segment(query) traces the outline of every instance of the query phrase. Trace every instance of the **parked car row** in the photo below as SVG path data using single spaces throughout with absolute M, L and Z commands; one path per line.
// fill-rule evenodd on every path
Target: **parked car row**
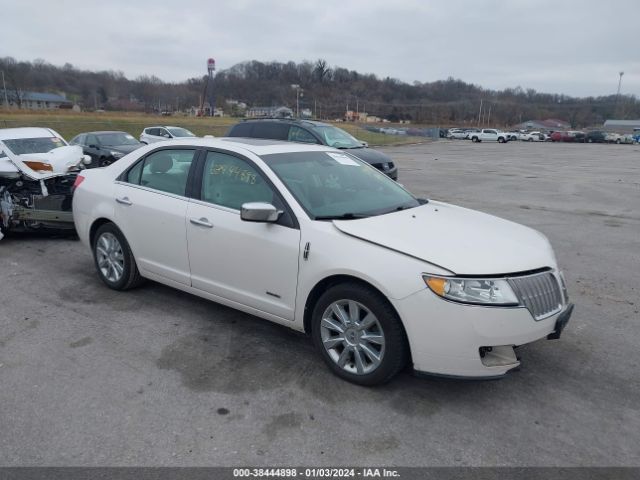
M 195 137 L 196 135 L 188 130 L 180 127 L 170 126 L 156 126 L 144 128 L 137 141 L 130 133 L 119 131 L 98 131 L 81 133 L 72 139 L 69 143 L 73 145 L 78 145 L 82 147 L 85 153 L 91 157 L 93 166 L 98 167 L 103 167 L 108 165 L 121 158 L 125 155 L 146 144 L 178 138 L 184 138 Z
M 584 143 L 600 143 L 623 144 L 632 144 L 638 142 L 631 134 L 623 135 L 614 133 L 599 131 L 598 130 L 585 132 L 579 131 L 557 131 L 552 133 L 550 137 L 550 141 L 557 142 Z
M 372 168 L 372 163 L 359 158 L 368 148 L 340 129 L 316 121 L 244 121 L 222 140 L 187 136 L 142 145 L 126 132 L 86 132 L 74 138 L 78 145 L 68 145 L 53 129 L 33 128 L 0 130 L 0 236 L 13 228 L 37 229 L 69 223 L 92 253 L 98 277 L 112 290 L 129 290 L 148 278 L 309 334 L 328 367 L 341 378 L 362 385 L 374 385 L 388 381 L 406 366 L 423 373 L 476 378 L 501 377 L 521 363 L 513 348 L 544 338 L 558 339 L 572 314 L 563 277 L 547 238 L 534 230 L 483 213 L 417 197 L 389 178 L 390 168 Z M 102 168 L 83 170 L 92 159 L 83 153 L 84 146 L 102 161 Z M 494 130 L 473 133 L 497 141 L 507 141 L 504 133 Z M 466 248 L 472 237 L 474 249 Z
M 543 142 L 560 142 L 593 143 L 631 144 L 640 142 L 640 132 L 624 135 L 616 133 L 599 131 L 597 130 L 585 132 L 579 131 L 557 131 L 553 132 L 531 131 L 515 131 L 503 132 L 497 129 L 461 128 L 453 128 L 448 130 L 447 139 L 468 139 L 476 142 L 483 141 L 497 141 L 501 142 L 512 141 Z

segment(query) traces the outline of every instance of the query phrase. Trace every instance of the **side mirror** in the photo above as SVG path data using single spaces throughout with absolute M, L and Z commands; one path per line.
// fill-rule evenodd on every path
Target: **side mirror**
M 264 202 L 250 202 L 242 205 L 241 210 L 241 220 L 252 222 L 260 222 L 271 223 L 276 222 L 283 212 L 278 210 L 271 204 Z
M 363 147 L 369 147 L 369 146 L 368 142 L 362 141 L 359 142 L 361 143 Z
M 90 144 L 89 147 L 90 148 L 98 150 L 100 149 L 100 147 L 94 144 Z

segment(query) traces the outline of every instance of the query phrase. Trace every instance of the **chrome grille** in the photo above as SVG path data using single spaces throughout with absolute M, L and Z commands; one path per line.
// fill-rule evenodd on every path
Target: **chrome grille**
M 556 278 L 550 271 L 537 274 L 528 276 L 508 278 L 508 280 L 518 298 L 522 303 L 530 312 L 535 320 L 541 320 L 562 310 L 562 295 L 560 287 Z

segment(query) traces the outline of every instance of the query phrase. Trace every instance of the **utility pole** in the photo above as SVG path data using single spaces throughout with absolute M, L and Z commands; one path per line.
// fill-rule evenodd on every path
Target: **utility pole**
M 301 89 L 299 84 L 291 84 L 291 88 L 296 90 L 296 117 L 298 118 L 300 117 L 299 112 L 299 98 L 304 95 L 303 94 L 303 89 Z
M 490 126 L 491 111 L 492 105 L 490 102 L 489 107 L 487 123 L 487 126 Z
M 617 115 L 619 100 L 620 95 L 621 91 L 621 84 L 624 73 L 625 72 L 621 71 L 619 73 L 619 82 L 616 97 L 614 109 L 614 114 Z
M 215 61 L 212 57 L 207 60 L 207 73 L 208 71 L 207 81 L 206 85 L 210 86 L 209 91 L 210 116 L 213 117 L 215 112 L 215 95 L 214 90 L 213 79 L 215 71 Z
M 482 114 L 483 99 L 481 99 L 480 108 L 479 107 L 478 122 L 478 127 L 480 127 L 481 114 Z

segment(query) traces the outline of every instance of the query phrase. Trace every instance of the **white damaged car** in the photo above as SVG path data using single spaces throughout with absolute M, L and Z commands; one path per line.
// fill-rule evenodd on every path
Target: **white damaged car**
M 27 127 L 19 128 L 0 129 L 0 239 L 10 230 L 72 230 L 74 226 L 71 210 L 71 189 L 75 180 L 76 173 L 92 160 L 84 154 L 80 146 L 71 146 L 55 131 L 47 128 Z
M 417 372 L 461 377 L 498 378 L 520 364 L 513 348 L 541 339 L 559 337 L 572 312 L 561 272 L 547 238 L 534 230 L 493 216 L 444 203 L 416 198 L 400 185 L 350 154 L 327 147 L 256 139 L 184 139 L 143 147 L 107 168 L 85 171 L 77 176 L 73 205 L 77 233 L 92 253 L 100 279 L 111 289 L 128 290 L 148 278 L 309 334 L 329 367 L 342 378 L 366 386 L 385 382 L 409 364 Z

